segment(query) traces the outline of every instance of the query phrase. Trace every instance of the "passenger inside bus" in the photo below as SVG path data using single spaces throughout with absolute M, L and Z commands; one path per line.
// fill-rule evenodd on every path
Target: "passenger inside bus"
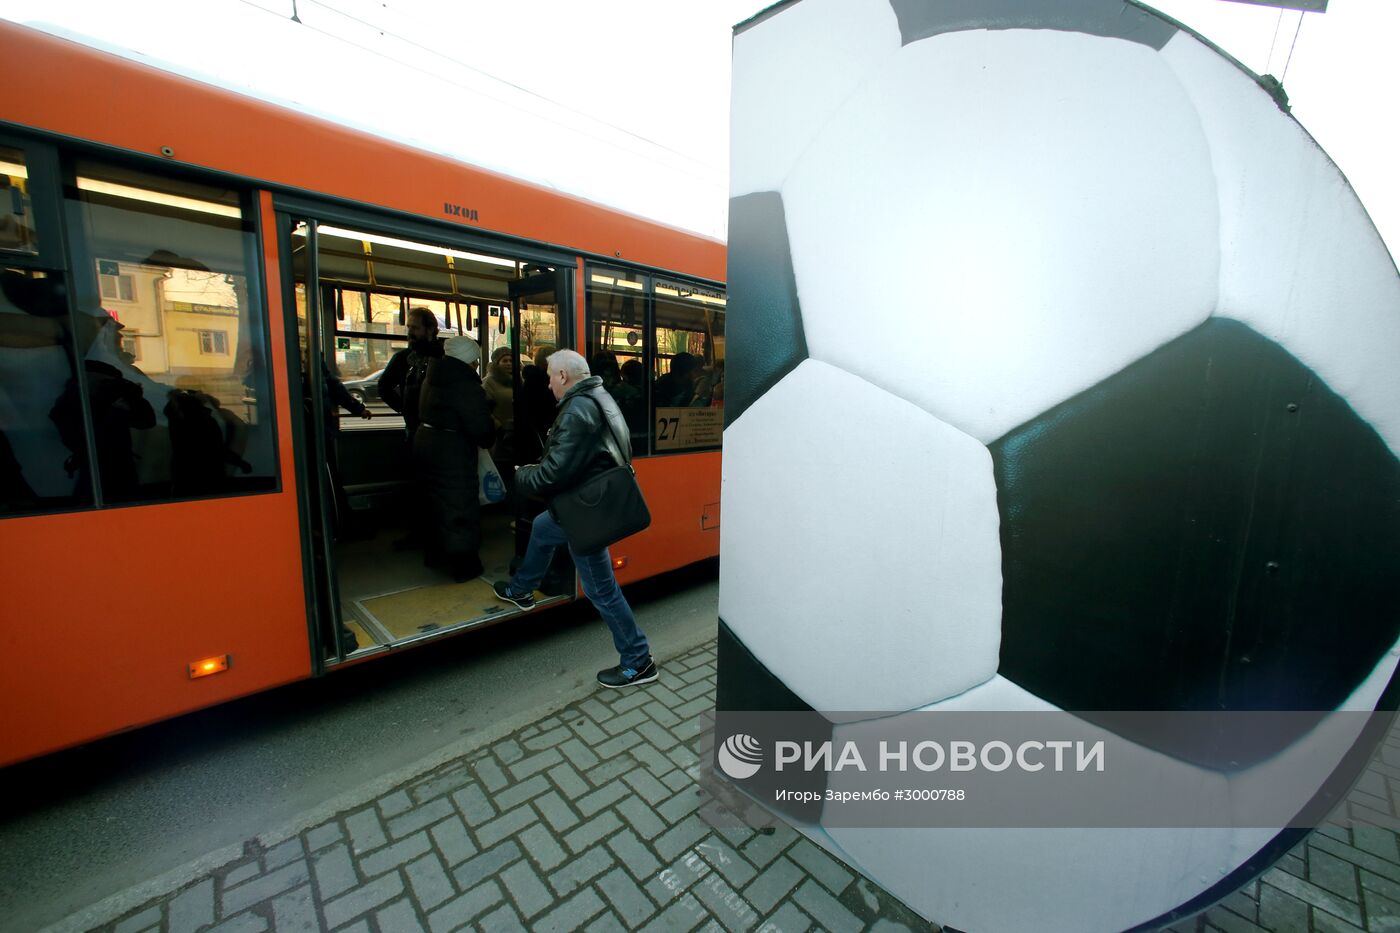
M 393 410 L 403 415 L 409 447 L 419 423 L 419 393 L 431 360 L 442 357 L 445 338 L 439 336 L 439 326 L 432 310 L 421 305 L 408 308 L 406 319 L 408 347 L 398 350 L 389 360 L 383 371 L 378 384 L 380 398 Z
M 482 381 L 497 433 L 496 441 L 490 452 L 491 458 L 508 489 L 512 487 L 515 464 L 514 409 L 514 355 L 509 345 L 502 345 L 493 350 L 487 374 Z
M 700 373 L 701 361 L 691 353 L 681 351 L 672 356 L 669 372 L 657 379 L 653 387 L 654 407 L 687 407 L 694 397 L 695 385 Z
M 617 404 L 629 428 L 629 433 L 634 433 L 645 426 L 645 393 L 642 387 L 624 380 L 615 353 L 607 350 L 599 350 L 593 354 L 590 364 L 591 373 L 601 377 L 605 389 Z M 638 362 L 637 367 L 639 373 L 641 368 Z
M 418 305 L 409 308 L 405 317 L 408 346 L 394 353 L 382 370 L 377 386 L 380 400 L 404 418 L 404 442 L 401 461 L 411 464 L 412 483 L 407 491 L 408 501 L 403 511 L 407 526 L 402 537 L 393 543 L 397 550 L 421 550 L 430 538 L 431 524 L 425 478 L 419 473 L 413 450 L 414 435 L 419 424 L 420 391 L 430 362 L 442 356 L 445 338 L 440 336 L 436 316 L 430 308 Z
M 331 524 L 333 536 L 344 533 L 343 521 L 350 511 L 339 464 L 337 437 L 338 411 L 343 408 L 353 416 L 369 421 L 374 416 L 368 407 L 352 396 L 332 370 L 322 354 L 323 399 L 320 423 L 324 438 L 326 463 L 336 507 Z M 311 396 L 307 392 L 306 398 L 309 405 Z
M 716 360 L 712 366 L 703 369 L 696 382 L 694 394 L 689 404 L 693 407 L 723 407 L 724 360 Z
M 491 446 L 495 438 L 495 428 L 477 370 L 481 355 L 479 345 L 470 337 L 456 336 L 446 339 L 443 357 L 431 360 L 421 390 L 419 415 L 422 419 L 414 438 L 414 453 L 418 476 L 424 481 L 435 522 L 435 536 L 428 542 L 427 553 L 431 561 L 441 560 L 452 578 L 460 584 L 479 576 L 484 569 L 479 553 L 481 545 L 480 506 L 478 496 L 478 449 Z
M 522 382 L 519 409 L 516 413 L 516 455 L 519 463 L 536 462 L 543 452 L 544 439 L 553 423 L 556 411 L 556 402 L 550 390 L 545 361 L 557 348 L 549 343 L 538 347 L 531 364 L 523 367 L 521 375 Z

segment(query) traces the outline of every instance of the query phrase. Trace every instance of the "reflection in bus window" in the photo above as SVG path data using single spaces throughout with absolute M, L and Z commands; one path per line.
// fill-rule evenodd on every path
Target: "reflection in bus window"
M 693 284 L 658 279 L 654 281 L 654 322 L 655 346 L 652 400 L 655 453 L 719 447 L 723 422 L 725 294 L 717 290 Z
M 34 225 L 34 214 L 28 189 L 28 172 L 23 151 L 12 147 L 0 146 L 0 251 L 32 255 L 37 253 L 37 244 Z
M 74 381 L 53 413 L 75 440 L 84 407 L 91 424 L 103 502 L 116 503 L 194 497 L 275 489 L 276 479 L 269 374 L 264 363 L 263 315 L 249 289 L 248 259 L 254 247 L 251 224 L 244 220 L 239 193 L 88 163 L 79 163 L 65 204 L 75 256 L 84 257 L 75 282 L 76 345 L 84 364 L 86 399 Z M 74 450 L 77 473 L 87 466 Z
M 587 359 L 592 373 L 602 377 L 604 385 L 617 403 L 629 426 L 634 454 L 645 454 L 647 450 L 647 383 L 645 378 L 646 288 L 645 275 L 631 271 L 592 266 L 589 271 L 587 293 Z
M 547 357 L 557 349 L 568 345 L 558 302 L 556 268 L 544 265 L 530 264 L 523 267 L 514 309 L 508 306 L 501 309 L 504 319 L 504 333 L 492 341 L 494 352 L 507 344 L 513 323 L 509 317 L 513 309 L 518 315 L 520 366 L 513 371 L 519 374 L 517 402 L 512 412 L 512 428 L 508 442 L 500 452 L 509 464 L 534 462 L 542 456 L 544 444 L 557 410 L 544 368 Z M 523 554 L 524 538 L 517 542 Z
M 88 454 L 80 407 L 75 433 L 66 433 L 52 415 L 75 376 L 73 336 L 57 276 L 5 268 L 0 271 L 0 515 L 60 510 L 91 504 L 91 481 L 79 480 L 77 464 L 87 462 Z
M 521 358 L 532 359 L 542 347 L 556 347 L 562 346 L 559 327 L 559 316 L 557 304 L 526 301 L 521 304 Z

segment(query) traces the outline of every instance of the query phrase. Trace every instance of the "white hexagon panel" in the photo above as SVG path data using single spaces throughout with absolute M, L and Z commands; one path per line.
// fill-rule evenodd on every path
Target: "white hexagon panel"
M 751 652 L 804 701 L 821 712 L 909 710 L 960 692 L 993 676 L 998 662 L 1001 578 L 997 504 L 990 457 L 984 445 L 885 389 L 821 361 L 807 360 L 770 389 L 725 433 L 720 615 Z
M 768 28 L 762 14 L 734 38 L 734 86 L 748 89 L 731 100 L 731 133 L 754 142 L 753 157 L 734 165 L 730 174 L 731 196 L 776 190 L 833 108 L 855 91 L 868 73 L 886 63 L 901 47 L 900 29 L 887 0 L 808 0 L 783 12 L 781 23 Z
M 903 395 L 986 443 L 1204 321 L 1216 307 L 1219 261 L 1218 208 L 1209 147 L 1190 99 L 1156 49 L 1069 32 L 968 31 L 937 36 L 905 47 L 830 114 L 781 187 L 809 353 Z M 876 354 L 850 336 L 853 316 L 868 333 L 894 335 Z

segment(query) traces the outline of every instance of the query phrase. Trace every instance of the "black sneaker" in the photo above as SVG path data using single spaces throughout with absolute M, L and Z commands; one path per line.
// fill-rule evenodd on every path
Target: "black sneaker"
M 517 595 L 512 592 L 509 581 L 499 581 L 492 584 L 493 591 L 498 599 L 510 603 L 523 610 L 533 609 L 535 605 L 535 599 L 532 593 Z
M 605 687 L 615 689 L 655 682 L 658 678 L 658 669 L 653 659 L 649 659 L 642 670 L 635 670 L 619 666 L 600 671 L 597 676 L 598 682 Z

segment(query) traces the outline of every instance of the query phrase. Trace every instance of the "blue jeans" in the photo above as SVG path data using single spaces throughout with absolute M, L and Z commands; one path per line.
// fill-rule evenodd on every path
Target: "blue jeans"
M 638 670 L 644 668 L 650 658 L 649 645 L 616 581 L 607 548 L 591 554 L 580 554 L 569 549 L 577 568 L 584 593 L 598 611 L 610 630 L 623 667 Z M 540 585 L 558 545 L 567 545 L 567 539 L 562 529 L 546 510 L 535 518 L 525 556 L 510 582 L 510 589 L 516 593 L 531 593 Z

